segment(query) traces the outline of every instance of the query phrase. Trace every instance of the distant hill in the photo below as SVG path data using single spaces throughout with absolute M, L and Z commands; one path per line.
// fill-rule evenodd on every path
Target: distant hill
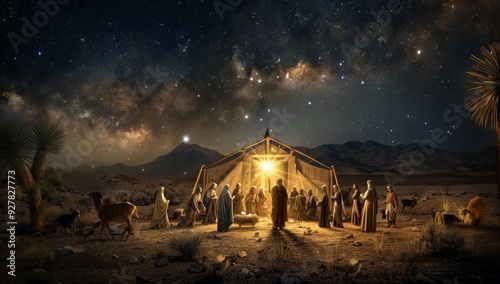
M 483 175 L 494 176 L 496 172 L 496 148 L 492 147 L 476 151 L 457 153 L 439 149 L 427 150 L 428 156 L 422 145 L 415 144 L 392 146 L 385 145 L 372 141 L 361 142 L 352 141 L 341 145 L 337 144 L 322 145 L 312 148 L 294 147 L 298 150 L 327 165 L 334 165 L 337 173 L 341 175 L 358 174 L 382 174 L 386 172 L 412 171 L 412 175 L 442 174 L 447 175 Z M 162 155 L 150 162 L 136 166 L 130 166 L 120 163 L 110 166 L 100 166 L 98 170 L 114 173 L 118 173 L 141 178 L 195 178 L 202 164 L 208 165 L 225 156 L 215 150 L 207 149 L 195 144 L 182 143 L 166 155 Z M 411 156 L 413 165 L 409 160 Z

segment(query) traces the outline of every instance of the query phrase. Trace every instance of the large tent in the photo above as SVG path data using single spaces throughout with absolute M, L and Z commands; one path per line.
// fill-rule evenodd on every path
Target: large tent
M 289 194 L 294 186 L 298 189 L 307 189 L 311 188 L 316 196 L 322 195 L 320 189 L 322 185 L 326 185 L 330 196 L 332 193 L 332 185 L 336 184 L 338 187 L 338 180 L 333 166 L 328 166 L 301 152 L 271 137 L 268 130 L 264 138 L 237 151 L 230 154 L 207 166 L 203 165 L 199 172 L 195 187 L 201 183 L 202 188 L 206 190 L 213 181 L 219 185 L 217 189 L 217 196 L 225 184 L 229 184 L 231 193 L 237 183 L 241 183 L 244 194 L 248 193 L 250 186 L 263 187 L 267 190 L 273 186 L 278 178 L 283 178 L 283 183 Z

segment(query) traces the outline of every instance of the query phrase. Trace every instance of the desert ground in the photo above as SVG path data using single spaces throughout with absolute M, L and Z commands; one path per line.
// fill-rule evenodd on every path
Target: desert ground
M 433 181 L 426 185 L 424 177 L 414 178 L 416 182 L 394 187 L 400 200 L 410 198 L 415 193 L 420 196 L 414 212 L 397 212 L 397 228 L 385 228 L 386 222 L 378 214 L 377 233 L 363 233 L 348 220 L 344 220 L 344 228 L 319 228 L 317 222 L 289 220 L 284 230 L 273 233 L 269 216 L 260 216 L 256 226 L 232 224 L 228 232 L 217 232 L 216 224 L 202 225 L 199 219 L 191 229 L 181 229 L 176 226 L 179 220 L 173 218 L 174 210 L 185 206 L 193 184 L 191 180 L 162 180 L 142 181 L 121 175 L 94 174 L 93 178 L 72 178 L 48 201 L 45 212 L 52 220 L 62 213 L 70 213 L 70 207 L 80 207 L 81 215 L 77 227 L 79 235 L 61 234 L 56 226 L 41 234 L 33 234 L 26 231 L 28 216 L 26 208 L 18 207 L 19 224 L 16 241 L 16 277 L 8 276 L 2 264 L 2 283 L 212 283 L 216 282 L 239 283 L 500 283 L 500 247 L 498 240 L 500 221 L 498 214 L 496 185 L 491 183 L 448 182 L 454 179 L 449 177 L 445 186 Z M 106 231 L 104 243 L 100 239 L 100 227 L 93 234 L 82 236 L 83 228 L 91 226 L 98 221 L 96 214 L 85 194 L 99 189 L 111 203 L 129 199 L 137 204 L 139 219 L 132 221 L 138 230 L 125 241 L 118 235 L 111 241 Z M 487 207 L 484 223 L 477 227 L 469 227 L 462 222 L 451 225 L 434 225 L 432 211 L 456 213 L 475 195 L 485 199 Z M 148 229 L 152 214 L 152 199 L 156 186 L 164 185 L 166 198 L 171 200 L 169 211 L 171 227 L 166 229 Z M 171 247 L 173 240 L 194 238 L 201 240 L 192 258 Z M 375 183 L 379 198 L 379 209 L 386 193 L 384 185 Z M 5 260 L 8 256 L 7 244 L 3 235 L 0 247 L 1 258 Z M 360 191 L 366 190 L 365 181 L 359 177 Z M 351 177 L 341 184 L 347 186 L 356 177 Z M 351 207 L 346 205 L 345 209 L 350 216 Z M 114 224 L 116 230 L 125 224 Z M 19 204 L 24 197 L 18 195 Z M 1 232 L 7 232 L 3 224 Z

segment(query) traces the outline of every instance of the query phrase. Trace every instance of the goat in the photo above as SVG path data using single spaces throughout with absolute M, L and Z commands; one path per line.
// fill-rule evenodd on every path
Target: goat
M 75 219 L 79 217 L 80 213 L 78 209 L 74 210 L 76 209 L 71 208 L 72 214 L 64 214 L 60 215 L 58 221 L 59 221 L 60 231 L 61 235 L 64 227 L 64 231 L 66 234 L 66 228 L 70 227 L 70 232 L 73 237 L 75 234 Z
M 387 218 L 385 209 L 380 209 L 379 211 L 381 214 L 381 218 L 385 220 Z
M 412 199 L 403 199 L 402 202 L 403 207 L 402 208 L 402 212 L 405 212 L 405 207 L 409 207 L 410 208 L 409 211 L 413 208 L 415 214 L 416 212 L 415 206 L 417 205 L 417 201 L 418 201 L 420 197 L 418 196 L 420 195 L 414 194 Z
M 471 198 L 466 208 L 463 208 L 460 212 L 460 216 L 462 220 L 463 220 L 465 224 L 473 226 L 479 226 L 483 220 L 486 208 L 486 205 L 484 199 L 478 196 Z
M 98 217 L 102 221 L 101 228 L 101 242 L 103 239 L 103 234 L 105 225 L 112 239 L 115 239 L 111 232 L 109 222 L 112 221 L 125 221 L 127 224 L 127 228 L 122 234 L 121 238 L 123 239 L 124 234 L 128 232 L 126 240 L 127 240 L 133 229 L 131 221 L 132 216 L 135 214 L 135 217 L 138 218 L 137 209 L 135 205 L 129 202 L 123 202 L 111 204 L 103 204 L 103 195 L 99 192 L 93 192 L 87 194 L 93 201 Z

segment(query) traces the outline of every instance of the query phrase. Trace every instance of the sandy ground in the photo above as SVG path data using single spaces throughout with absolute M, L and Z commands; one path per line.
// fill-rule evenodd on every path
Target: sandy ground
M 17 237 L 17 252 L 16 277 L 7 276 L 2 267 L 1 283 L 146 283 L 211 283 L 216 282 L 237 283 L 392 283 L 500 283 L 500 246 L 497 241 L 500 230 L 500 219 L 496 212 L 496 186 L 492 184 L 450 185 L 448 195 L 444 195 L 442 186 L 405 186 L 395 187 L 400 199 L 410 197 L 412 192 L 421 195 L 414 213 L 398 213 L 397 228 L 384 228 L 386 223 L 378 214 L 377 233 L 364 233 L 347 221 L 343 222 L 346 228 L 319 228 L 317 222 L 306 222 L 290 220 L 283 231 L 273 232 L 269 218 L 262 216 L 255 227 L 233 225 L 228 232 L 217 232 L 215 224 L 203 226 L 199 220 L 192 229 L 181 229 L 175 226 L 179 220 L 171 219 L 172 228 L 167 229 L 147 230 L 152 213 L 152 206 L 138 206 L 140 220 L 134 221 L 141 231 L 124 242 L 119 237 L 103 242 L 99 240 L 100 230 L 87 238 L 54 233 L 36 237 L 24 234 Z M 485 222 L 479 227 L 469 227 L 462 223 L 454 225 L 455 233 L 465 236 L 466 246 L 452 253 L 432 253 L 428 243 L 421 241 L 426 224 L 431 223 L 431 210 L 457 212 L 458 208 L 465 206 L 469 199 L 478 195 L 483 196 L 488 206 Z M 179 253 L 168 246 L 171 237 L 183 234 L 203 233 L 200 249 L 193 260 L 179 259 Z M 420 249 L 411 249 L 417 254 L 403 264 L 393 260 L 380 251 L 388 251 L 397 245 L 411 242 L 420 244 Z M 32 247 L 41 247 L 57 251 L 45 272 L 41 271 L 33 258 Z M 213 269 L 220 265 L 217 260 L 218 255 L 226 256 L 227 268 L 224 272 Z M 168 259 L 167 267 L 158 267 L 154 264 L 163 256 Z M 4 261 L 7 255 L 6 244 L 2 242 L 0 251 Z M 377 187 L 379 198 L 385 195 L 384 187 Z M 95 213 L 93 209 L 85 218 L 95 219 Z M 75 253 L 62 251 L 68 245 Z M 179 187 L 188 188 L 187 184 L 179 183 Z M 171 205 L 171 214 L 176 207 Z M 345 208 L 350 213 L 350 205 Z

